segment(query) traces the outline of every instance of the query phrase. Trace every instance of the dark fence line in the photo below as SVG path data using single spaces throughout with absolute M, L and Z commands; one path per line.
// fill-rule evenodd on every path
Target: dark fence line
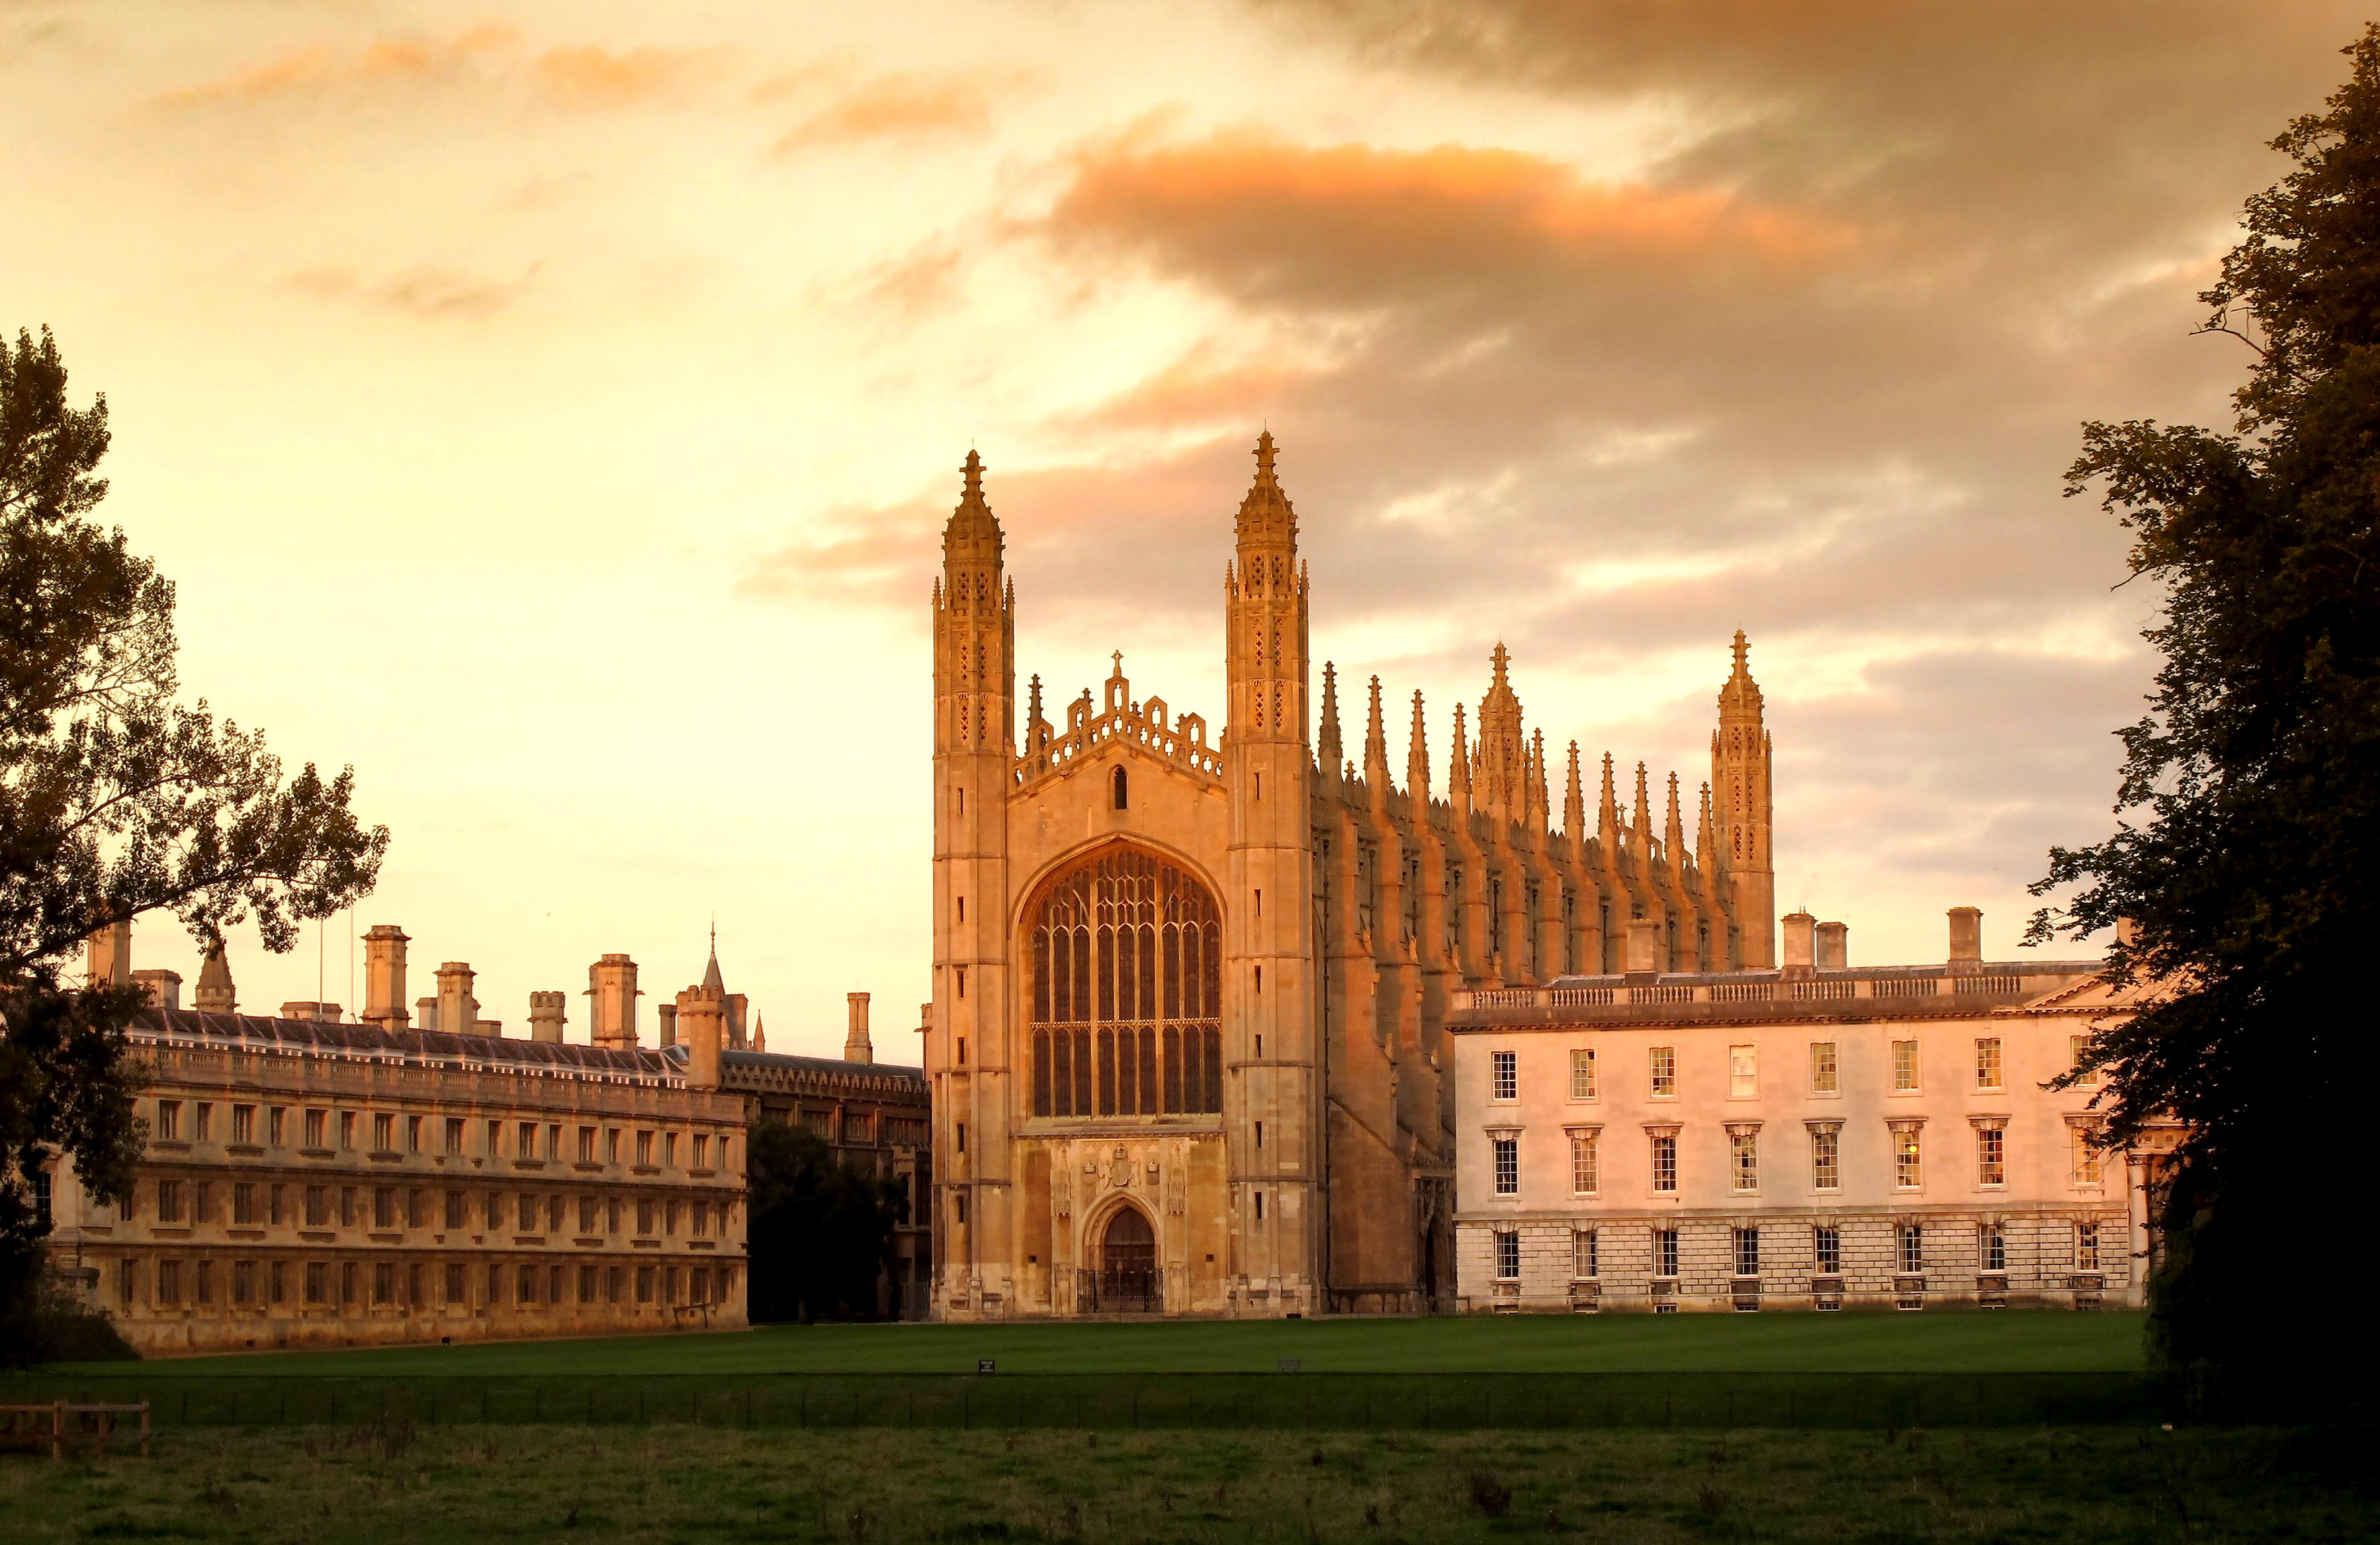
M 443 1377 L 206 1376 L 133 1373 L 0 1376 L 0 1401 L 150 1400 L 159 1428 L 242 1428 L 372 1423 L 636 1426 L 672 1424 L 754 1428 L 1099 1429 L 1417 1430 L 1771 1428 L 1853 1429 L 2119 1425 L 2236 1417 L 2240 1413 L 2194 1410 L 2157 1379 L 2124 1374 L 1578 1373 L 1574 1374 L 791 1374 L 724 1380 L 710 1376 Z

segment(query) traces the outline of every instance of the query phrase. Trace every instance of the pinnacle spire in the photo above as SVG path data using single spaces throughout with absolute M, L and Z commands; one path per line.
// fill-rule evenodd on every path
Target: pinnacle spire
M 1255 447 L 1256 475 L 1240 508 L 1236 525 L 1237 541 L 1243 548 L 1257 545 L 1284 545 L 1294 549 L 1296 530 L 1295 513 L 1276 475 L 1276 444 L 1268 428 L 1260 432 Z
M 714 915 L 710 931 L 710 955 L 700 985 L 701 991 L 710 995 L 724 997 L 724 989 L 716 952 L 716 927 Z
M 1366 776 L 1382 785 L 1386 783 L 1387 766 L 1380 678 L 1375 674 L 1369 679 L 1368 720 L 1364 761 Z
M 1323 675 L 1323 698 L 1319 736 L 1318 759 L 1324 768 L 1335 773 L 1342 759 L 1342 745 L 1339 722 L 1335 681 L 1335 665 L 1326 661 Z
M 1670 867 L 1675 870 L 1682 866 L 1684 858 L 1684 841 L 1680 805 L 1678 775 L 1672 771 L 1668 776 L 1666 818 L 1664 831 L 1665 854 Z
M 1568 753 L 1563 831 L 1575 845 L 1584 839 L 1585 816 L 1579 748 L 1576 740 L 1569 742 Z
M 1004 545 L 1002 533 L 984 496 L 982 482 L 983 467 L 978 453 L 971 448 L 963 468 L 963 493 L 945 528 L 943 545 L 946 565 L 989 561 L 997 565 Z
M 1635 790 L 1633 807 L 1633 825 L 1640 854 L 1650 833 L 1651 821 L 1646 765 L 1640 760 L 1635 768 Z
M 1418 688 L 1414 692 L 1412 722 L 1409 734 L 1408 770 L 1408 792 L 1415 800 L 1426 808 L 1429 788 L 1429 772 L 1427 760 L 1424 700 L 1423 693 Z
M 1458 814 L 1467 816 L 1472 809 L 1472 791 L 1470 771 L 1470 754 L 1466 734 L 1463 706 L 1459 701 L 1455 706 L 1452 747 L 1451 756 L 1450 797 Z
M 1731 674 L 1719 692 L 1718 704 L 1723 717 L 1732 710 L 1739 714 L 1747 711 L 1757 716 L 1762 707 L 1762 693 L 1748 670 L 1748 644 L 1746 633 L 1740 629 L 1733 636 Z
M 1612 755 L 1607 751 L 1602 758 L 1601 785 L 1598 810 L 1598 826 L 1608 844 L 1616 839 L 1619 823 L 1619 818 L 1614 778 L 1614 762 Z M 1610 856 L 1607 847 L 1607 859 Z

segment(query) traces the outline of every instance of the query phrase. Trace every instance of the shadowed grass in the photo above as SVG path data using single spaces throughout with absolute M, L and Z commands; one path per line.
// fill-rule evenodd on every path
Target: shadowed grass
M 1002 1541 L 1463 1541 L 1519 1537 L 1616 1541 L 1848 1540 L 1868 1545 L 1936 1540 L 2347 1541 L 2380 1538 L 2380 1511 L 2360 1448 L 2344 1434 L 2253 1429 L 1835 1433 L 1383 1434 L 873 1431 L 785 1434 L 685 1428 L 635 1431 L 540 1428 L 413 1429 L 400 1425 L 162 1436 L 156 1459 L 85 1464 L 0 1457 L 0 1496 L 12 1542 L 138 1539 L 468 1543 L 504 1539 Z

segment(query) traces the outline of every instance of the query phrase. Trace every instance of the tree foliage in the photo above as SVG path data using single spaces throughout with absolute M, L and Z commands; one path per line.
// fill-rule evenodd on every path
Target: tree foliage
M 204 943 L 251 919 L 271 950 L 291 948 L 302 921 L 331 915 L 370 888 L 388 839 L 384 828 L 362 829 L 349 809 L 352 770 L 325 781 L 311 764 L 288 779 L 260 736 L 178 700 L 173 587 L 124 537 L 88 519 L 108 490 L 97 469 L 111 442 L 104 397 L 75 408 L 55 340 L 47 332 L 0 345 L 0 1008 L 7 1038 L 0 1046 L 0 1320 L 30 1311 L 42 1233 L 32 1198 L 35 1175 L 53 1154 L 72 1155 L 82 1184 L 102 1198 L 122 1199 L 142 1141 L 131 1112 L 140 1073 L 128 1061 L 123 1032 L 140 1004 L 137 993 L 69 985 L 60 974 L 89 936 L 107 923 L 168 910 Z
M 754 1321 L 809 1320 L 820 1318 L 871 1318 L 879 1312 L 878 1283 L 892 1257 L 892 1229 L 907 1218 L 907 1201 L 899 1183 L 860 1172 L 838 1160 L 829 1144 L 813 1133 L 772 1119 L 753 1124 L 747 1138 L 748 1311 Z
M 2111 1138 L 2178 1117 L 2188 1134 L 2159 1204 L 2168 1253 L 2151 1284 L 2153 1345 L 2168 1365 L 2240 1371 L 2284 1365 L 2276 1274 L 2325 1235 L 2316 1206 L 2362 1170 L 2350 1060 L 2363 1053 L 2362 952 L 2380 937 L 2380 26 L 2348 48 L 2353 72 L 2321 113 L 2297 118 L 2272 144 L 2295 168 L 2246 206 L 2243 238 L 2223 261 L 2205 330 L 2242 338 L 2254 352 L 2232 434 L 2143 421 L 2089 424 L 2067 492 L 2093 489 L 2133 535 L 2131 571 L 2163 587 L 2163 617 L 2145 635 L 2161 658 L 2147 715 L 2124 730 L 2116 834 L 2091 847 L 2056 850 L 2036 894 L 2076 886 L 2063 905 L 2036 916 L 2033 936 L 2081 935 L 2130 920 L 2109 960 L 2119 979 L 2146 984 L 2146 1007 L 2090 1047 L 2090 1064 L 2107 1071 Z M 2372 1336 L 2350 1331 L 2356 1356 L 2369 1361 Z

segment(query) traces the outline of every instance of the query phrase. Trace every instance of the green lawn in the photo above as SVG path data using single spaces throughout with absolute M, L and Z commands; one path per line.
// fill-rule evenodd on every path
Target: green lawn
M 979 1358 L 995 1358 L 1001 1373 L 1269 1372 L 1292 1356 L 1308 1372 L 2137 1372 L 2143 1368 L 2142 1319 L 2137 1313 L 2047 1311 L 1632 1315 L 1006 1325 L 853 1325 L 765 1328 L 746 1332 L 343 1351 L 261 1353 L 151 1362 L 145 1375 L 465 1376 L 706 1375 L 722 1379 L 782 1373 L 973 1372 Z

